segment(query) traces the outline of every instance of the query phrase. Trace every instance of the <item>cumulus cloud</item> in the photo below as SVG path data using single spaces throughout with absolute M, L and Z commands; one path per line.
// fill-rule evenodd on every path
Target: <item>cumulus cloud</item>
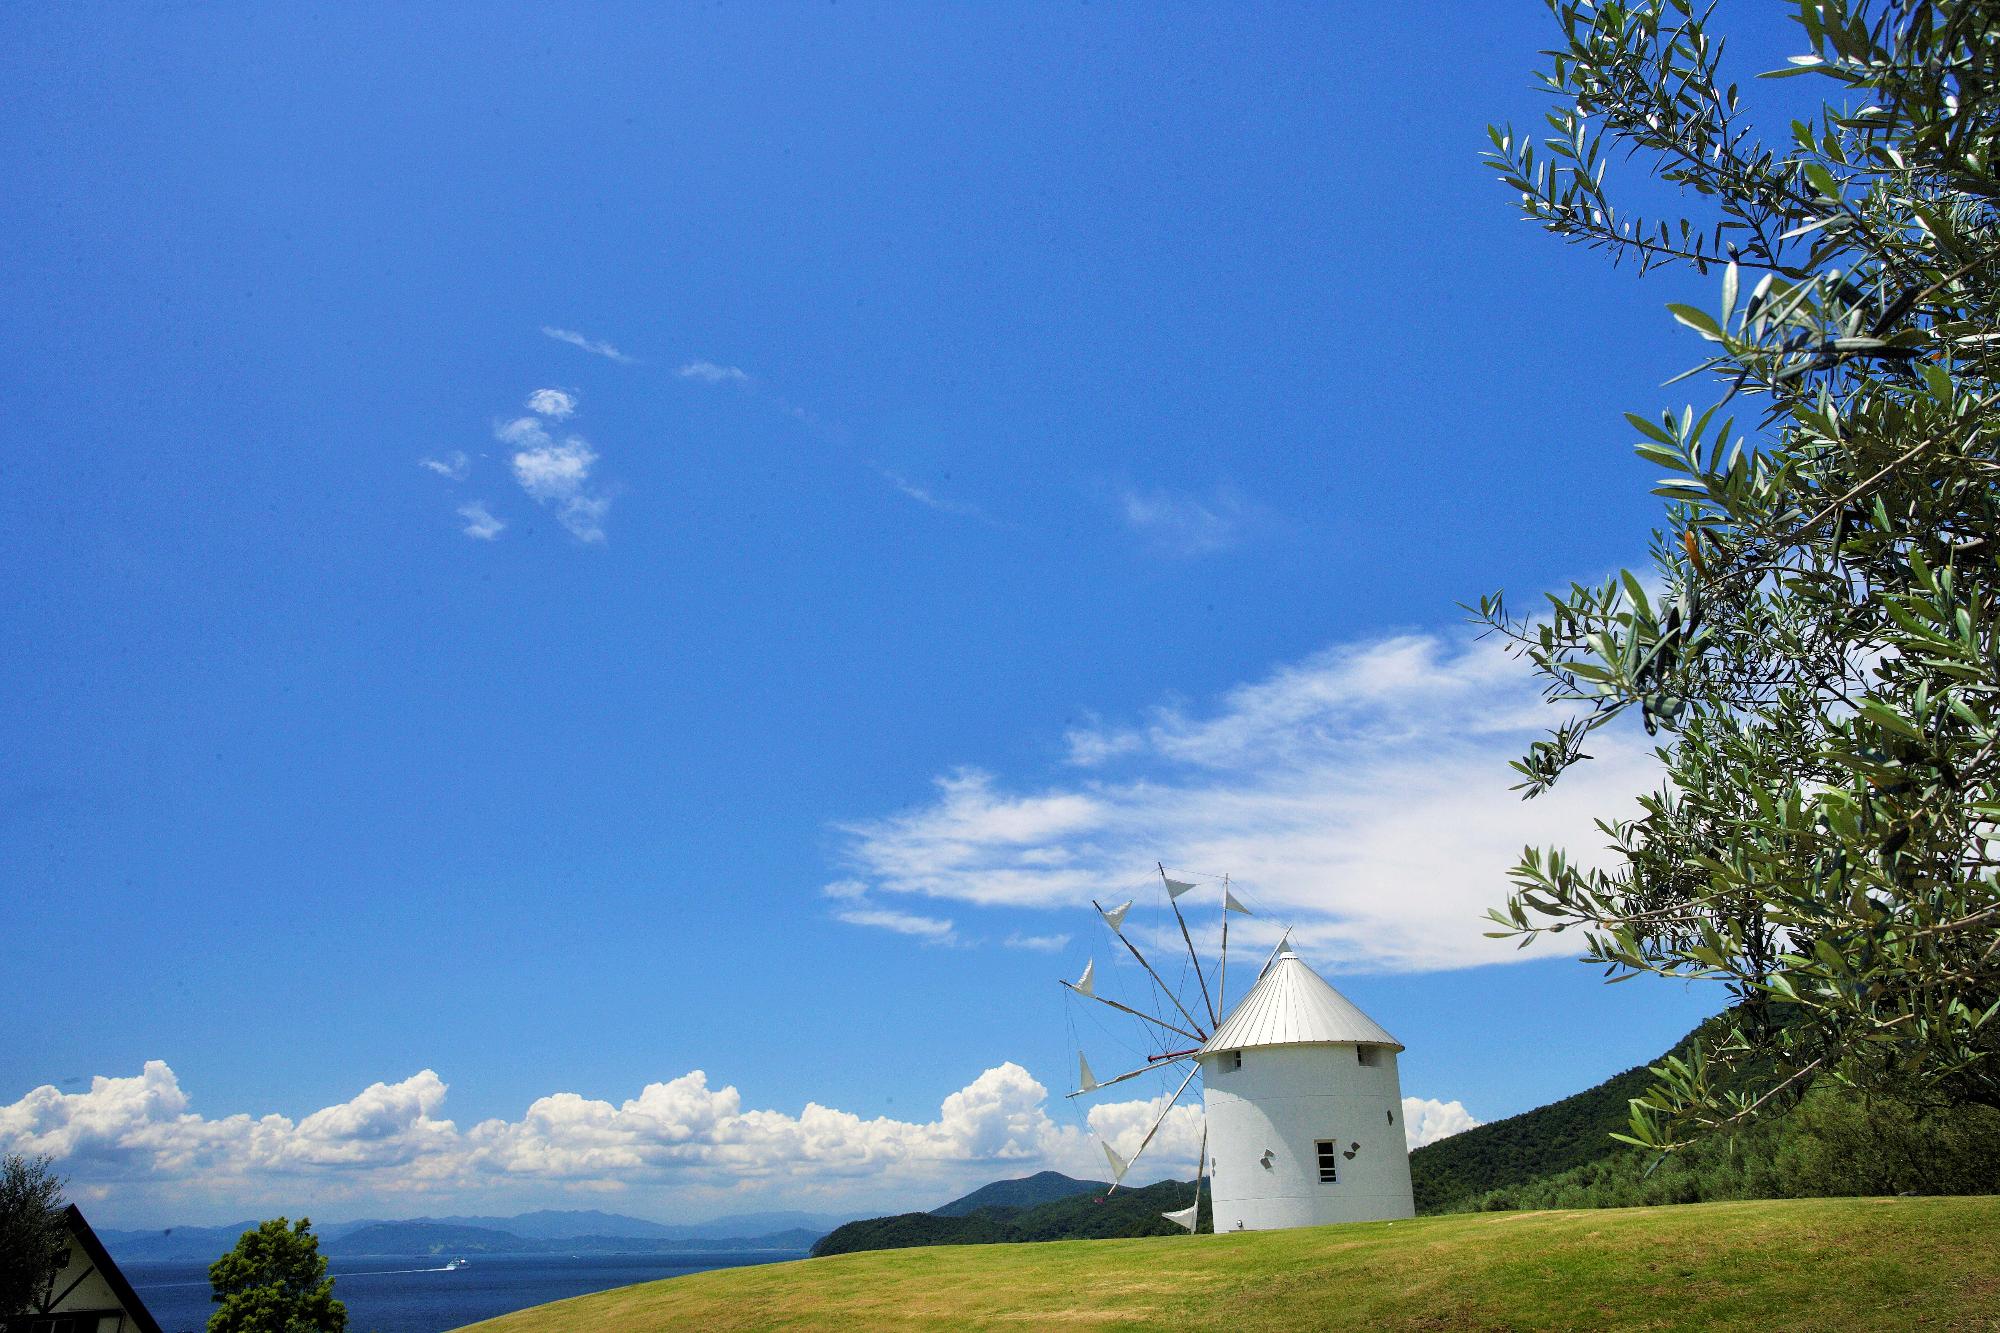
M 568 531 L 582 542 L 599 543 L 605 539 L 603 522 L 610 506 L 610 497 L 589 487 L 590 477 L 600 456 L 583 436 L 571 433 L 559 439 L 550 433 L 547 420 L 569 416 L 574 409 L 573 399 L 557 390 L 540 390 L 529 401 L 538 414 L 519 417 L 495 425 L 495 439 L 513 450 L 509 462 L 516 481 L 531 498 L 552 509 Z M 545 395 L 553 396 L 539 407 L 534 404 Z
M 998 1174 L 1019 1174 L 1045 1167 L 1083 1171 L 1098 1152 L 1080 1127 L 1050 1118 L 1045 1087 L 1017 1064 L 1000 1064 L 943 1099 L 936 1116 L 924 1122 L 865 1117 L 812 1102 L 796 1113 L 746 1107 L 736 1087 L 715 1087 L 700 1069 L 647 1087 L 619 1104 L 563 1091 L 536 1099 L 517 1120 L 493 1119 L 464 1128 L 442 1114 L 448 1087 L 433 1070 L 367 1090 L 295 1121 L 280 1114 L 201 1116 L 166 1062 L 150 1061 L 136 1078 L 95 1078 L 87 1091 L 66 1093 L 47 1085 L 0 1109 L 0 1150 L 53 1157 L 81 1200 L 112 1199 L 127 1216 L 160 1207 L 168 1220 L 186 1221 L 194 1199 L 206 1200 L 219 1215 L 281 1203 L 294 1207 L 344 1201 L 375 1207 L 386 1196 L 404 1196 L 412 1207 L 489 1198 L 553 1198 L 569 1192 L 648 1191 L 675 1203 L 744 1197 L 913 1200 L 939 1196 Z
M 1480 1122 L 1457 1099 L 1447 1102 L 1406 1096 L 1403 1100 L 1404 1120 L 1407 1146 L 1411 1150 L 1478 1126 Z
M 1507 870 L 1524 844 L 1560 843 L 1584 859 L 1603 841 L 1592 820 L 1621 811 L 1656 778 L 1653 758 L 1637 740 L 1607 731 L 1592 737 L 1594 759 L 1536 802 L 1519 801 L 1507 764 L 1551 719 L 1521 666 L 1488 644 L 1416 633 L 1338 646 L 1229 691 L 1207 709 L 1169 704 L 1130 724 L 1097 723 L 1069 734 L 1066 772 L 1020 784 L 971 767 L 937 777 L 935 798 L 915 808 L 839 826 L 846 870 L 878 898 L 901 894 L 994 907 L 1085 910 L 1091 896 L 1133 881 L 1154 863 L 1230 872 L 1261 913 L 1245 923 L 1245 943 L 1273 942 L 1277 923 L 1290 923 L 1296 943 L 1322 963 L 1354 969 L 1418 971 L 1515 960 L 1536 953 L 1483 937 L 1485 910 L 1505 897 Z
M 374 1083 L 352 1098 L 294 1120 L 278 1114 L 203 1116 L 166 1062 L 149 1060 L 136 1077 L 95 1077 L 85 1092 L 41 1086 L 0 1110 L 0 1151 L 54 1157 L 75 1199 L 115 1204 L 118 1224 L 188 1222 L 203 1208 L 218 1218 L 285 1206 L 445 1211 L 482 1204 L 532 1205 L 579 1195 L 628 1194 L 633 1207 L 673 1211 L 706 1204 L 793 1201 L 901 1207 L 934 1201 L 994 1177 L 1054 1169 L 1081 1176 L 1103 1175 L 1102 1138 L 1129 1159 L 1168 1095 L 1094 1105 L 1082 1124 L 1052 1118 L 1047 1088 L 1017 1063 L 997 1064 L 942 1100 L 935 1117 L 918 1121 L 872 1118 L 810 1102 L 797 1112 L 747 1107 L 735 1086 L 715 1087 L 701 1069 L 650 1085 L 619 1103 L 561 1091 L 537 1098 L 517 1117 L 462 1126 L 444 1114 L 448 1085 L 428 1068 L 400 1081 Z M 1201 1116 L 1194 1090 L 1165 1120 L 1134 1179 L 1189 1176 L 1200 1148 Z M 1412 1147 L 1477 1124 L 1459 1103 L 1405 1098 L 1406 1135 Z
M 526 406 L 537 414 L 557 420 L 566 419 L 575 412 L 575 396 L 558 389 L 546 388 L 537 390 L 528 397 Z
M 1149 547 L 1162 554 L 1191 557 L 1216 553 L 1237 545 L 1251 512 L 1239 495 L 1225 488 L 1206 499 L 1159 490 L 1143 491 L 1127 489 L 1118 496 L 1121 514 L 1128 529 L 1145 540 Z
M 459 506 L 457 513 L 466 521 L 462 531 L 466 536 L 481 540 L 492 541 L 505 529 L 506 524 L 491 513 L 483 502 L 475 501 Z
M 708 360 L 695 360 L 679 367 L 676 373 L 682 378 L 699 380 L 707 383 L 746 382 L 750 378 L 747 373 L 735 366 L 719 364 Z
M 549 338 L 566 343 L 619 364 L 635 364 L 635 358 L 628 356 L 609 343 L 592 339 L 577 331 L 547 326 L 543 326 L 541 332 Z
M 462 481 L 469 475 L 471 460 L 464 451 L 454 451 L 441 457 L 426 457 L 419 460 L 419 465 L 430 471 L 454 481 Z

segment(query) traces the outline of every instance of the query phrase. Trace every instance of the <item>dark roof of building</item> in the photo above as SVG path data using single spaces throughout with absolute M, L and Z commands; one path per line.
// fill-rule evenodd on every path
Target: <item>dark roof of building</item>
M 161 1327 L 131 1286 L 76 1206 L 72 1204 L 65 1209 L 66 1221 L 72 1233 L 134 1323 L 139 1333 L 163 1333 Z

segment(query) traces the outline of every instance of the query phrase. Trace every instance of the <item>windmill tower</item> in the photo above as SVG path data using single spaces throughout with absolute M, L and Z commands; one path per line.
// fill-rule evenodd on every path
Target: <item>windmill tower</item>
M 1261 1230 L 1355 1221 L 1409 1218 L 1414 1215 L 1397 1061 L 1402 1045 L 1313 971 L 1285 942 L 1255 984 L 1204 1043 L 1196 1057 L 1202 1070 L 1214 1218 L 1216 1230 Z
M 1120 944 L 1130 952 L 1172 1012 L 1149 1012 L 1096 992 L 1094 961 L 1068 991 L 1146 1023 L 1157 1045 L 1175 1047 L 1150 1056 L 1144 1065 L 1100 1082 L 1080 1051 L 1078 1098 L 1178 1064 L 1189 1067 L 1128 1161 L 1104 1143 L 1117 1189 L 1199 1073 L 1205 1110 L 1195 1205 L 1165 1215 L 1191 1232 L 1197 1225 L 1201 1178 L 1208 1175 L 1216 1230 L 1259 1230 L 1414 1216 L 1397 1061 L 1403 1046 L 1311 969 L 1284 938 L 1266 962 L 1250 992 L 1231 1008 L 1225 1004 L 1229 915 L 1250 914 L 1223 882 L 1221 948 L 1212 991 L 1177 900 L 1197 885 L 1169 877 L 1162 866 L 1159 871 L 1201 995 L 1183 1001 L 1123 930 L 1132 902 L 1098 911 Z

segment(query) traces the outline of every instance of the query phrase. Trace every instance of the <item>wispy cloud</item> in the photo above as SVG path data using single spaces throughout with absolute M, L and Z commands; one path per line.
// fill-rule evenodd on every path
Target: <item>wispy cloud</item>
M 1234 491 L 1224 487 L 1206 499 L 1159 490 L 1141 491 L 1127 488 L 1118 495 L 1118 504 L 1125 526 L 1157 553 L 1182 557 L 1196 557 L 1220 552 L 1238 545 L 1251 514 L 1250 506 Z
M 475 501 L 460 506 L 457 512 L 466 522 L 462 530 L 468 537 L 489 541 L 495 540 L 507 525 L 491 513 L 483 502 Z
M 834 914 L 837 920 L 850 925 L 887 930 L 896 933 L 917 937 L 931 943 L 946 943 L 954 941 L 954 926 L 951 920 L 884 908 L 858 907 L 838 911 Z
M 454 451 L 441 457 L 426 457 L 419 460 L 419 466 L 454 481 L 463 481 L 469 474 L 472 459 L 464 451 Z
M 549 338 L 566 343 L 619 364 L 636 364 L 636 359 L 625 354 L 607 342 L 592 339 L 577 331 L 543 325 L 541 332 Z
M 1205 711 L 1170 704 L 1129 725 L 1094 724 L 1069 733 L 1067 772 L 1015 784 L 971 767 L 939 776 L 936 799 L 912 809 L 842 826 L 846 867 L 877 901 L 899 894 L 985 906 L 1084 909 L 1092 893 L 1128 881 L 1153 862 L 1231 872 L 1264 911 L 1248 927 L 1246 943 L 1271 935 L 1281 921 L 1295 924 L 1295 939 L 1324 962 L 1351 968 L 1415 971 L 1506 961 L 1525 956 L 1510 943 L 1484 939 L 1484 911 L 1505 898 L 1507 870 L 1524 844 L 1559 843 L 1582 855 L 1603 842 L 1592 820 L 1621 810 L 1654 779 L 1655 763 L 1639 740 L 1608 730 L 1593 737 L 1594 760 L 1540 800 L 1524 803 L 1510 790 L 1507 762 L 1551 720 L 1523 669 L 1490 645 L 1420 633 L 1338 646 L 1231 690 Z
M 719 364 L 708 360 L 696 360 L 684 364 L 677 369 L 677 375 L 682 378 L 693 379 L 709 383 L 746 382 L 751 378 L 746 372 L 735 366 Z
M 1068 933 L 1039 935 L 1027 935 L 1016 932 L 1007 936 L 1002 942 L 1005 947 L 1016 949 L 1050 953 L 1060 952 L 1068 946 L 1071 937 Z
M 494 426 L 495 439 L 513 450 L 509 462 L 516 481 L 531 498 L 555 511 L 559 520 L 577 539 L 591 544 L 605 541 L 603 522 L 610 506 L 609 496 L 589 488 L 590 476 L 600 456 L 581 434 L 570 434 L 558 439 L 549 432 L 548 421 L 565 419 L 574 413 L 574 399 L 560 390 L 543 389 L 529 396 L 528 405 L 533 415 L 518 417 Z
M 1005 526 L 976 506 L 940 496 L 932 489 L 911 480 L 898 472 L 877 466 L 873 470 L 896 491 L 916 503 L 945 514 L 972 519 L 990 527 L 1000 528 Z
M 866 884 L 850 879 L 831 882 L 822 888 L 822 894 L 840 904 L 832 914 L 834 919 L 849 925 L 882 930 L 917 938 L 931 944 L 959 944 L 953 920 L 909 912 L 880 906 L 869 898 Z

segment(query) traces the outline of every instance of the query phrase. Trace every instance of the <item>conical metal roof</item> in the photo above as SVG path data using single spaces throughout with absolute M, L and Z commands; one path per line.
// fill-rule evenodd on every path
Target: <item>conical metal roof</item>
M 1201 1054 L 1248 1048 L 1311 1043 L 1347 1043 L 1390 1046 L 1401 1052 L 1403 1045 L 1311 969 L 1286 942 L 1252 988 L 1201 1047 Z

